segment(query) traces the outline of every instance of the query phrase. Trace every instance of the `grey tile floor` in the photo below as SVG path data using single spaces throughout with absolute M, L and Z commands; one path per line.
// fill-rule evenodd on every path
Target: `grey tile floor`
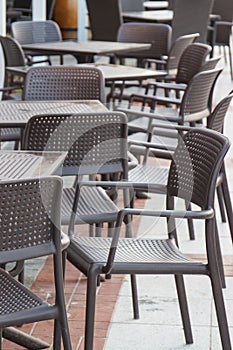
M 138 276 L 138 281 L 140 316 L 140 320 L 134 320 L 132 316 L 132 305 L 129 278 L 125 277 L 115 309 L 104 350 L 179 350 L 183 349 L 202 350 L 221 350 L 221 346 L 209 280 L 206 276 L 186 276 L 185 279 L 194 339 L 194 343 L 190 346 L 185 343 L 174 282 L 173 276 Z M 203 254 L 203 232 L 201 222 L 195 229 L 197 236 L 195 241 L 190 241 L 183 223 L 181 221 L 179 232 L 180 246 L 185 253 Z M 224 70 L 217 84 L 214 96 L 214 104 L 233 89 L 233 83 L 230 78 L 228 66 L 223 63 Z M 226 278 L 227 287 L 224 291 L 224 295 L 229 323 L 232 343 L 233 345 L 233 276 Z M 220 223 L 220 217 L 218 217 L 220 236 L 223 255 L 233 255 L 233 249 L 227 223 Z M 160 231 L 165 222 L 151 220 L 141 219 L 137 234 L 141 235 L 146 231 L 147 237 Z M 228 177 L 231 193 L 233 197 L 233 151 L 232 145 L 226 160 Z M 226 118 L 225 133 L 233 143 L 233 106 L 231 106 Z M 155 207 L 161 208 L 162 200 L 155 195 L 145 203 L 148 208 Z

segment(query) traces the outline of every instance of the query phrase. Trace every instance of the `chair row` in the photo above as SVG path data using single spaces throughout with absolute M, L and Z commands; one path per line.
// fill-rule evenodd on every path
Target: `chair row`
M 150 183 L 149 188 L 153 191 L 165 194 L 167 206 L 163 211 L 136 209 L 130 207 L 130 190 L 135 189 L 147 190 L 148 184 L 144 182 L 128 182 L 127 125 L 127 116 L 120 112 L 62 115 L 42 115 L 32 117 L 26 126 L 21 148 L 32 150 L 67 150 L 68 154 L 63 165 L 63 175 L 75 175 L 79 177 L 85 174 L 93 175 L 97 173 L 104 174 L 120 173 L 117 178 L 125 181 L 75 181 L 76 187 L 62 189 L 61 180 L 56 177 L 7 181 L 1 181 L 0 185 L 1 199 L 1 211 L 4 219 L 0 253 L 1 265 L 13 261 L 18 261 L 48 254 L 54 254 L 56 292 L 58 293 L 54 307 L 47 305 L 1 269 L 0 274 L 2 280 L 4 312 L 0 318 L 1 328 L 51 318 L 55 319 L 54 349 L 60 349 L 60 332 L 62 332 L 65 349 L 71 349 L 69 334 L 64 302 L 61 254 L 65 255 L 69 261 L 87 276 L 86 328 L 85 337 L 85 350 L 93 349 L 96 287 L 99 274 L 130 274 L 132 279 L 134 302 L 134 317 L 139 318 L 135 274 L 172 274 L 175 278 L 186 342 L 192 344 L 193 340 L 183 278 L 185 274 L 209 276 L 211 281 L 223 349 L 231 349 L 231 345 L 219 271 L 219 253 L 216 249 L 218 238 L 216 228 L 214 205 L 214 195 L 219 173 L 223 165 L 224 156 L 229 148 L 229 142 L 221 133 L 205 128 L 191 128 L 180 138 L 173 155 L 166 184 Z M 178 248 L 179 231 L 176 230 L 176 218 L 206 220 L 205 231 L 207 255 L 207 263 L 195 261 L 184 255 Z M 131 218 L 137 215 L 168 217 L 168 232 L 163 232 L 164 239 L 151 238 L 133 238 L 130 226 Z M 74 235 L 74 225 L 79 224 L 99 225 L 105 222 L 116 223 L 111 231 L 111 237 L 82 237 Z M 105 191 L 111 187 L 123 190 L 124 202 L 120 210 Z M 179 198 L 200 207 L 195 210 L 176 210 L 173 198 Z M 69 235 L 70 243 L 61 244 L 61 223 L 69 226 Z M 127 226 L 126 238 L 120 238 L 123 223 Z

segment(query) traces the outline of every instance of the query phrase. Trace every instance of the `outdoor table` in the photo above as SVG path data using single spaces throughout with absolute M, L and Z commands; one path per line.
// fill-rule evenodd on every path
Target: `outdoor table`
M 23 49 L 41 53 L 41 55 L 57 54 L 58 55 L 71 54 L 75 56 L 83 56 L 87 57 L 87 61 L 91 61 L 94 55 L 98 55 L 103 56 L 107 56 L 111 54 L 127 51 L 141 50 L 150 49 L 150 43 L 128 43 L 104 41 L 85 41 L 81 42 L 69 41 L 58 41 L 56 42 L 37 43 L 31 44 L 26 44 L 22 45 Z
M 116 81 L 122 81 L 122 83 L 127 80 L 127 81 L 132 80 L 136 80 L 140 81 L 152 78 L 164 77 L 167 73 L 166 71 L 140 68 L 129 66 L 104 63 L 90 63 L 88 64 L 81 64 L 78 66 L 84 66 L 95 67 L 99 68 L 102 72 L 106 83 L 110 81 L 111 85 L 110 93 L 108 94 L 107 101 L 113 96 Z
M 41 152 L 29 151 L 22 151 L 0 150 L 0 180 L 11 179 L 15 179 L 32 177 L 47 176 L 55 173 L 60 176 L 61 172 L 59 169 L 64 160 L 66 156 L 67 152 L 53 152 L 45 151 Z
M 107 112 L 108 110 L 100 101 L 96 100 L 79 100 L 77 101 L 0 101 L 0 128 L 7 127 L 19 127 L 23 128 L 31 117 L 38 114 L 61 113 L 80 113 L 103 112 Z
M 122 13 L 124 21 L 132 21 L 151 22 L 167 22 L 171 23 L 171 22 L 173 18 L 173 11 L 171 10 L 157 10 L 151 11 L 153 10 L 149 11 L 130 11 L 124 12 Z

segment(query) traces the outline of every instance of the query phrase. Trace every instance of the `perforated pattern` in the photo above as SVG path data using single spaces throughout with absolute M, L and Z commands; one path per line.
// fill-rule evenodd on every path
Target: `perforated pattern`
M 24 149 L 34 150 L 69 151 L 64 163 L 64 167 L 76 167 L 74 171 L 87 174 L 105 172 L 106 170 L 114 172 L 123 170 L 122 163 L 122 159 L 127 159 L 126 150 L 127 148 L 125 130 L 126 126 L 126 116 L 120 113 L 114 113 L 67 115 L 52 115 L 36 116 L 31 118 L 26 128 L 25 134 Z
M 184 51 L 179 62 L 177 75 L 176 78 L 176 82 L 179 83 L 184 83 L 188 84 L 189 82 L 195 74 L 199 72 L 201 68 L 205 61 L 205 60 L 211 49 L 211 47 L 203 44 L 197 43 L 196 43 L 189 45 Z
M 231 94 L 227 96 L 222 100 L 220 101 L 211 114 L 207 121 L 208 123 L 208 127 L 212 129 L 221 133 L 223 132 L 224 122 L 226 114 L 232 99 L 233 95 L 233 94 Z
M 13 278 L 7 273 L 4 270 L 0 269 L 0 294 L 1 298 L 0 309 L 0 315 L 4 315 L 22 311 L 41 306 L 41 305 L 46 304 L 42 300 L 38 298 L 28 290 L 21 285 L 20 287 Z M 1 316 L 0 321 L 1 323 Z
M 168 170 L 169 169 L 164 167 L 148 166 L 139 165 L 133 169 L 129 171 L 129 181 L 135 182 L 152 183 L 163 184 L 164 186 L 167 182 Z
M 17 181 L 9 184 L 2 182 L 0 184 L 0 195 L 1 199 L 0 214 L 0 252 L 14 250 L 41 245 L 50 242 L 52 238 L 51 235 L 53 231 L 53 225 L 50 219 L 53 206 L 55 183 L 51 179 L 47 180 L 43 179 L 39 180 L 33 180 Z
M 177 68 L 181 57 L 183 53 L 187 46 L 193 42 L 195 38 L 195 35 L 185 35 L 176 39 L 173 43 L 173 45 L 172 45 L 168 55 L 167 68 L 168 71 Z
M 131 53 L 123 54 L 122 56 L 132 57 L 153 58 L 161 58 L 162 55 L 167 55 L 170 46 L 171 36 L 171 27 L 165 24 L 161 24 L 155 23 L 156 24 L 146 23 L 125 23 L 120 26 L 118 33 L 117 41 L 122 42 L 148 43 L 151 43 L 151 48 L 147 50 L 139 51 Z
M 41 100 L 91 100 L 95 99 L 103 101 L 104 93 L 104 82 L 102 74 L 100 70 L 94 67 L 79 67 L 57 66 L 44 66 L 42 67 L 34 67 L 29 70 L 26 76 L 23 97 L 24 100 L 32 100 L 36 101 Z
M 12 23 L 12 28 L 11 26 L 13 36 L 21 45 L 35 43 L 40 43 L 58 41 L 62 41 L 62 36 L 59 28 L 57 23 L 50 20 L 45 21 L 20 21 Z
M 5 61 L 5 65 L 9 67 L 20 66 L 25 66 L 25 57 L 23 52 L 21 48 L 18 44 L 14 39 L 8 37 L 0 36 L 0 42 L 2 46 L 3 50 L 4 57 Z
M 102 222 L 104 217 L 108 217 L 108 221 L 115 221 L 118 212 L 118 208 L 114 204 L 112 201 L 101 187 L 83 187 L 81 191 L 76 215 L 75 220 L 75 224 L 79 224 L 83 223 L 86 219 L 90 224 L 90 221 L 97 222 Z M 70 216 L 72 211 L 73 201 L 75 193 L 74 189 L 68 188 L 63 190 L 62 207 L 62 224 L 68 224 L 70 220 Z
M 182 102 L 182 114 L 188 116 L 189 114 L 201 112 L 207 110 L 208 112 L 210 98 L 213 87 L 217 77 L 221 70 L 213 70 L 197 73 L 190 82 L 188 86 Z
M 203 208 L 206 208 L 209 198 L 209 193 L 213 193 L 213 190 L 209 191 L 214 188 L 216 179 L 213 178 L 213 172 L 219 159 L 222 155 L 223 148 L 226 141 L 220 134 L 213 132 L 212 133 L 208 130 L 201 130 L 199 131 L 195 130 L 187 133 L 184 137 L 184 143 L 180 140 L 174 155 L 169 174 L 168 185 L 168 190 L 170 194 L 189 200 Z
M 142 239 L 120 239 L 118 245 L 114 262 L 117 263 L 136 263 L 134 264 L 143 263 L 184 263 L 193 262 L 191 259 L 183 255 L 170 240 Z M 77 249 L 76 253 L 82 252 L 89 257 L 90 261 L 101 262 L 106 262 L 111 243 L 111 239 L 102 237 L 97 239 L 93 237 L 75 237 L 72 241 L 72 249 Z

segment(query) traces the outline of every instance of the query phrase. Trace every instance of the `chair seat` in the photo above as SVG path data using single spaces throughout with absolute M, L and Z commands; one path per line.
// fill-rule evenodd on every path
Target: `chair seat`
M 111 200 L 103 188 L 99 187 L 82 187 L 80 194 L 79 203 L 76 217 L 75 218 L 75 224 L 83 224 L 88 222 L 88 224 L 102 222 L 112 222 L 116 220 L 116 217 L 119 210 L 115 204 Z M 62 205 L 62 225 L 68 225 L 70 221 L 70 218 L 72 210 L 75 193 L 75 188 L 65 188 L 63 192 Z
M 119 240 L 119 241 L 112 271 L 116 272 L 119 268 L 121 272 L 127 272 L 127 270 L 132 271 L 134 264 L 137 272 L 146 273 L 153 268 L 154 272 L 157 264 L 169 264 L 185 263 L 199 266 L 203 265 L 201 262 L 195 261 L 184 255 L 180 252 L 172 240 L 168 239 L 161 240 L 159 239 L 142 239 L 124 238 Z M 74 237 L 71 242 L 70 246 L 68 248 L 68 256 L 75 256 L 78 262 L 80 255 L 88 264 L 97 263 L 105 265 L 108 255 L 111 242 L 111 238 L 101 237 L 96 238 L 94 237 Z
M 134 182 L 150 183 L 154 183 L 164 185 L 166 185 L 167 181 L 168 173 L 169 169 L 168 167 L 164 167 L 143 165 L 139 165 L 133 169 L 129 171 L 129 181 Z
M 30 309 L 35 309 L 35 314 L 38 313 L 38 320 L 40 319 L 44 309 L 48 312 L 48 308 L 50 305 L 42 300 L 34 294 L 23 285 L 14 279 L 9 273 L 2 269 L 0 269 L 0 285 L 1 305 L 0 320 L 0 324 L 9 325 L 15 325 L 18 319 L 19 324 L 26 319 L 31 314 L 27 313 L 32 310 Z

